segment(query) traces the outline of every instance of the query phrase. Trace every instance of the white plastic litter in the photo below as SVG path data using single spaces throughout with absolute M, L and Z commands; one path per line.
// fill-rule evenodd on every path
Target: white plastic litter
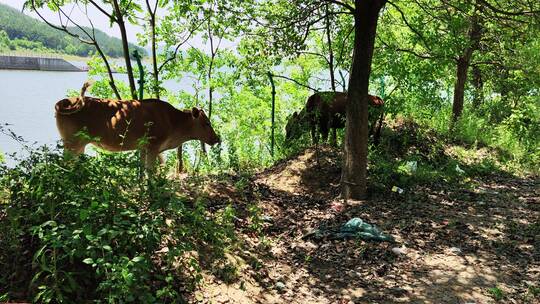
M 460 168 L 459 165 L 456 165 L 455 170 L 458 174 L 463 174 L 466 172 Z
M 391 190 L 393 192 L 395 192 L 399 194 L 401 194 L 405 191 L 403 189 L 396 186 L 393 186 Z
M 407 161 L 406 164 L 406 168 L 407 166 L 408 170 L 410 173 L 414 173 L 417 169 L 418 164 L 417 161 Z
M 405 247 L 395 247 L 390 250 L 395 254 L 399 256 L 404 255 L 408 254 L 407 253 L 407 248 Z

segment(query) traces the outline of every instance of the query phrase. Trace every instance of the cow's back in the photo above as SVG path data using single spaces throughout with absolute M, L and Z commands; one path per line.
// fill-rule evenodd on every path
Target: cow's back
M 347 100 L 347 93 L 341 92 L 335 92 L 334 97 L 330 106 L 330 114 L 334 116 L 335 115 L 344 116 L 346 112 Z
M 347 94 L 342 92 L 319 92 L 310 96 L 306 102 L 306 110 L 312 123 L 317 123 L 321 125 L 328 125 L 332 127 L 342 127 L 346 109 L 347 101 Z
M 138 147 L 141 138 L 146 137 L 149 142 L 157 142 L 164 139 L 166 135 L 164 130 L 169 130 L 172 125 L 173 114 L 176 109 L 169 104 L 158 100 L 119 100 L 84 97 L 84 106 L 77 112 L 65 115 L 58 112 L 56 114 L 57 125 L 63 139 L 70 138 L 80 131 L 85 132 L 90 138 L 86 140 L 111 151 L 132 150 Z

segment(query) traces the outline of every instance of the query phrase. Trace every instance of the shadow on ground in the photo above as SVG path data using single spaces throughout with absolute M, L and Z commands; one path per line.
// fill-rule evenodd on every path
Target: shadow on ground
M 410 182 L 402 195 L 390 191 L 392 185 L 383 185 L 373 177 L 370 182 L 374 186 L 369 200 L 343 202 L 339 197 L 340 155 L 334 149 L 323 148 L 318 151 L 311 148 L 257 175 L 244 190 L 250 201 L 256 201 L 263 214 L 271 218 L 264 226 L 262 237 L 249 234 L 243 235 L 246 247 L 239 255 L 246 265 L 238 282 L 233 287 L 235 296 L 225 298 L 232 302 L 281 303 L 491 303 L 496 299 L 508 302 L 534 303 L 540 299 L 534 291 L 540 280 L 540 178 L 520 178 L 498 171 L 462 178 L 424 180 L 416 184 Z M 312 241 L 302 238 L 306 233 L 322 225 L 337 227 L 353 217 L 358 217 L 381 228 L 395 237 L 396 243 L 367 242 L 357 239 Z M 480 172 L 476 165 L 460 162 L 443 152 L 436 156 L 439 162 L 456 163 L 466 172 Z M 211 289 L 222 290 L 223 283 L 218 280 L 207 286 L 205 293 L 214 294 Z M 241 206 L 242 196 L 237 193 L 231 196 Z M 423 154 L 422 148 L 417 148 L 416 154 Z M 395 253 L 395 248 L 401 248 L 399 253 Z

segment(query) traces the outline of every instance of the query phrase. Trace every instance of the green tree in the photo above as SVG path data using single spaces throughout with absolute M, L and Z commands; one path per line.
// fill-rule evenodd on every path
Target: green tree
M 405 52 L 423 60 L 431 60 L 431 64 L 442 66 L 452 65 L 455 69 L 454 76 L 452 110 L 452 122 L 456 122 L 463 112 L 464 102 L 469 71 L 473 66 L 473 84 L 475 88 L 475 99 L 477 104 L 481 102 L 481 89 L 482 83 L 480 66 L 485 63 L 482 57 L 489 53 L 495 53 L 501 51 L 497 42 L 500 38 L 493 40 L 493 34 L 501 27 L 512 27 L 518 34 L 525 24 L 533 22 L 538 16 L 540 9 L 537 4 L 532 4 L 526 1 L 516 1 L 505 4 L 494 4 L 486 0 L 466 0 L 454 2 L 447 1 L 415 0 L 392 5 L 398 11 L 394 14 L 389 14 L 385 17 L 392 20 L 398 25 L 392 28 L 383 28 L 384 33 L 380 39 L 382 44 L 394 51 Z M 403 33 L 404 28 L 411 33 Z M 506 30 L 504 36 L 511 32 Z
M 326 29 L 329 24 L 327 16 L 340 14 L 349 15 L 354 33 L 352 46 L 353 52 L 348 88 L 349 103 L 347 109 L 347 114 L 344 149 L 344 159 L 342 171 L 342 194 L 344 198 L 365 198 L 367 193 L 367 172 L 368 106 L 369 81 L 371 72 L 371 64 L 373 56 L 376 32 L 379 14 L 386 2 L 385 0 L 352 1 L 281 1 L 268 1 L 261 4 L 261 11 L 257 17 L 262 27 L 268 29 L 266 39 L 273 38 L 269 43 L 269 48 L 279 48 L 290 54 L 306 48 L 306 40 L 311 30 L 321 24 Z M 336 10 L 328 8 L 328 5 L 336 5 Z

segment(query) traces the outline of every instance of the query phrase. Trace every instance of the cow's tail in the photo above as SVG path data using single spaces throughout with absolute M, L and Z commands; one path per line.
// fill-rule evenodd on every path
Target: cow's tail
M 80 97 L 84 102 L 84 96 L 86 92 L 86 90 L 94 83 L 91 81 L 86 81 L 83 85 L 81 89 Z
M 61 100 L 56 103 L 55 107 L 56 113 L 63 115 L 69 115 L 74 114 L 80 111 L 84 108 L 85 104 L 85 94 L 87 90 L 93 83 L 88 81 L 83 84 L 81 89 L 80 96 L 73 98 L 66 98 Z

